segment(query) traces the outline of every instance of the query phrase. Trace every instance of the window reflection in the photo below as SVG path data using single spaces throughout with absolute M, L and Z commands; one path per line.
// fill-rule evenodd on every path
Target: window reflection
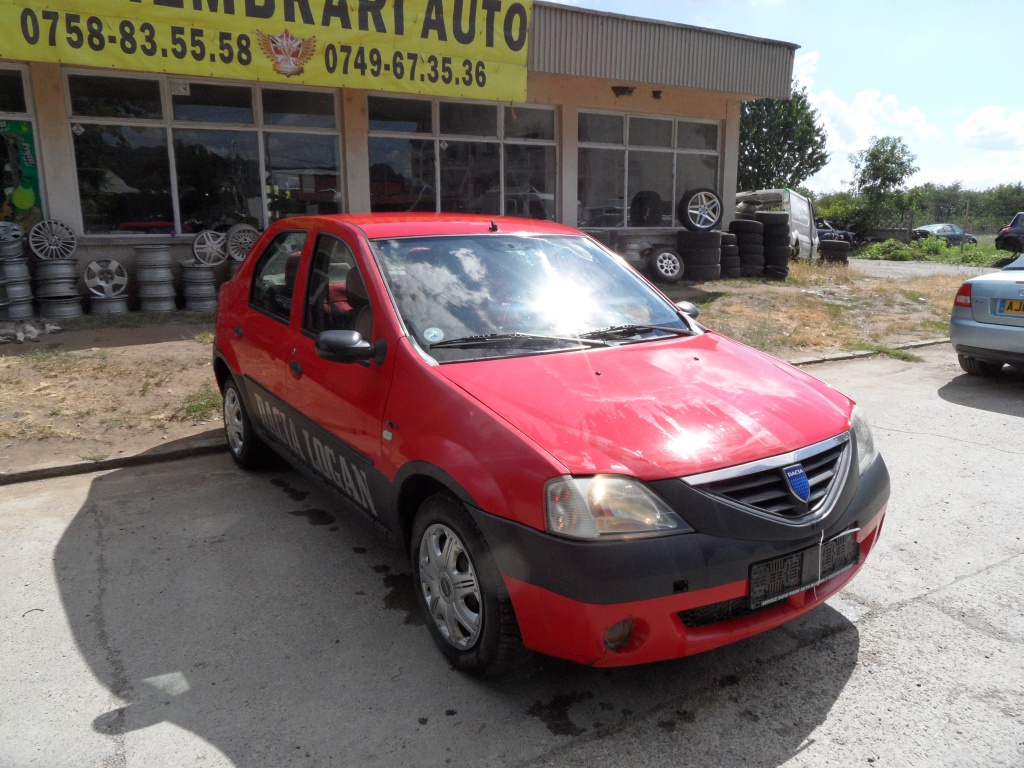
M 174 233 L 173 210 L 170 193 L 170 178 L 165 130 L 161 128 L 89 125 L 73 139 L 85 234 L 142 232 L 160 234 Z
M 338 213 L 340 209 L 341 193 L 337 140 L 334 136 L 281 133 L 268 133 L 265 137 L 265 167 L 268 175 L 267 194 L 269 218 L 273 221 L 290 215 Z
M 160 119 L 163 115 L 158 81 L 135 78 L 117 78 L 69 75 L 68 79 L 71 101 L 72 113 L 79 116 L 133 118 L 131 119 Z
M 178 192 L 183 231 L 223 228 L 236 223 L 248 223 L 258 227 L 262 225 L 262 202 L 259 177 L 259 158 L 256 133 L 252 131 L 232 131 L 179 129 L 174 131 L 174 144 L 178 183 Z
M 554 220 L 556 213 L 554 181 L 556 177 L 556 152 L 554 146 L 516 145 L 505 145 L 505 215 Z
M 173 115 L 176 120 L 211 122 L 253 123 L 252 89 L 245 87 L 191 83 L 188 95 L 173 95 Z
M 500 214 L 500 145 L 488 143 L 450 142 L 442 149 L 441 162 L 441 212 L 466 212 L 492 214 Z
M 436 211 L 436 202 L 434 144 L 432 140 L 371 137 L 369 141 L 371 199 L 371 211 Z
M 332 93 L 316 92 L 290 91 L 266 89 L 262 92 L 263 102 L 263 117 L 265 125 L 295 126 L 332 129 L 336 127 L 334 97 Z
M 626 209 L 624 198 L 624 170 L 625 154 L 622 150 L 608 149 L 582 148 L 579 151 L 579 179 L 580 221 L 583 226 L 606 227 L 625 227 Z
M 16 70 L 10 70 L 0 69 L 0 112 L 17 113 L 23 113 L 27 112 L 21 72 Z

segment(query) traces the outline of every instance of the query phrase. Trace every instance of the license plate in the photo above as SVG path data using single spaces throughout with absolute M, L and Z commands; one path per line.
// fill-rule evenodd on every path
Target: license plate
M 1024 299 L 1006 299 L 997 301 L 996 315 L 1003 315 L 1024 316 Z
M 822 544 L 751 566 L 750 575 L 750 608 L 756 609 L 775 603 L 821 583 L 856 565 L 859 561 L 860 549 L 855 537 L 856 530 L 851 530 Z

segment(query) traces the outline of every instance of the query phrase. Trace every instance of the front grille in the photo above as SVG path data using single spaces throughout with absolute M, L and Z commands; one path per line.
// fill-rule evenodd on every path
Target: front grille
M 850 442 L 848 433 L 800 451 L 770 459 L 684 479 L 689 484 L 707 493 L 768 514 L 789 518 L 798 518 L 821 511 L 834 499 L 849 468 L 850 460 Z M 797 483 L 787 478 L 787 470 L 795 470 L 794 475 L 801 475 L 797 468 L 802 469 L 802 474 L 806 479 L 806 501 L 800 495 L 802 478 Z
M 706 626 L 752 614 L 749 596 L 735 599 L 678 612 L 678 616 L 687 628 L 696 628 Z

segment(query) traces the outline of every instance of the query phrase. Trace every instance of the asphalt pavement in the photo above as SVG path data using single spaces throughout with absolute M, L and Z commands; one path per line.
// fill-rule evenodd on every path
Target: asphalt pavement
M 1024 428 L 1024 375 L 1009 369 L 991 380 L 967 377 L 946 345 L 918 349 L 924 363 L 876 357 L 818 364 L 806 369 L 855 398 L 868 413 L 892 476 L 892 498 L 881 540 L 860 575 L 836 599 L 782 628 L 697 657 L 635 668 L 602 671 L 535 656 L 509 680 L 482 683 L 449 669 L 433 646 L 415 608 L 408 560 L 375 527 L 340 507 L 286 467 L 251 475 L 237 470 L 224 452 L 9 485 L 0 494 L 0 766 L 211 766 L 694 766 L 1024 766 L 1024 525 L 1018 493 Z

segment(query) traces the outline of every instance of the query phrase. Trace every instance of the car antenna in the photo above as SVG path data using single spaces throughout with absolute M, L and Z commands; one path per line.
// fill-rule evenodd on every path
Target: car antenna
M 492 232 L 497 232 L 498 230 L 498 226 L 495 220 L 492 220 L 490 226 L 489 230 Z

